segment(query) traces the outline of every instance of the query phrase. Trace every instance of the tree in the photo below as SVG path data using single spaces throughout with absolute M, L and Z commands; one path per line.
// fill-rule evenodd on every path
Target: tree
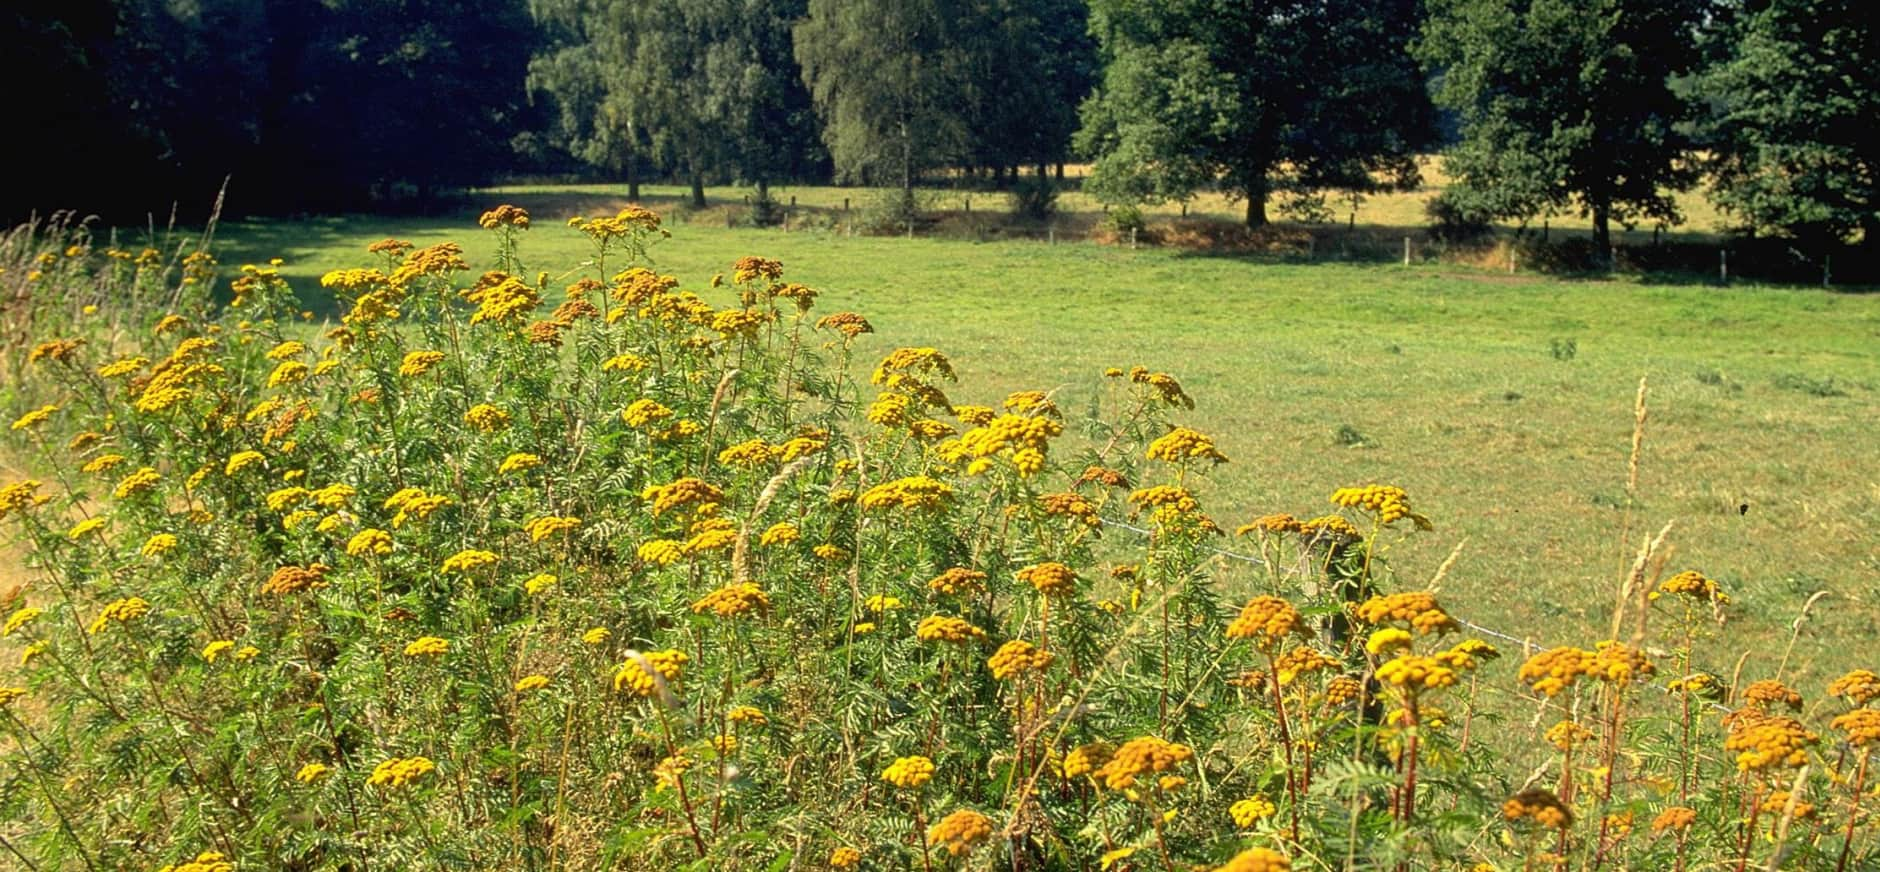
M 914 181 L 921 171 L 962 155 L 968 134 L 964 105 L 966 53 L 956 28 L 969 19 L 960 0 L 809 0 L 807 15 L 794 29 L 795 53 L 823 127 L 823 136 L 839 179 L 858 182 L 891 175 L 901 188 L 903 207 L 912 210 Z
M 1156 4 L 1133 0 L 1091 0 L 1091 27 L 1105 65 L 1098 89 L 1083 106 L 1079 148 L 1096 160 L 1089 188 L 1108 202 L 1181 200 L 1212 184 L 1245 201 L 1248 227 L 1266 224 L 1268 199 L 1275 191 L 1368 190 L 1413 186 L 1417 180 L 1415 156 L 1432 138 L 1433 116 L 1422 77 L 1405 44 L 1415 27 L 1417 0 L 1176 0 Z
M 761 198 L 771 178 L 800 167 L 807 104 L 788 45 L 789 24 L 803 11 L 802 0 L 536 0 L 536 18 L 553 33 L 551 47 L 531 63 L 531 85 L 552 95 L 560 106 L 561 133 L 572 151 L 595 165 L 629 171 L 629 196 L 638 197 L 636 159 L 643 151 L 689 181 L 694 205 L 704 206 L 704 179 L 709 174 L 733 173 L 758 183 Z
M 1880 247 L 1880 111 L 1880 35 L 1869 4 L 1860 0 L 1766 0 L 1747 4 L 1720 41 L 1723 54 L 1703 78 L 1702 92 L 1712 100 L 1711 149 L 1716 204 L 1740 217 L 1751 232 L 1788 236 L 1817 252 L 1858 234 L 1869 248 Z
M 1096 47 L 1088 32 L 1088 5 L 1082 0 L 978 0 L 970 7 L 965 25 L 966 101 L 970 165 L 996 171 L 1032 165 L 1042 174 L 1047 163 L 1061 163 L 1069 156 L 1071 141 L 1079 123 L 1077 106 L 1090 91 L 1096 72 Z
M 1594 249 L 1610 252 L 1612 221 L 1629 225 L 1643 217 L 1676 224 L 1681 218 L 1669 192 L 1689 187 L 1695 181 L 1687 127 L 1694 107 L 1674 89 L 1673 78 L 1688 75 L 1698 67 L 1697 34 L 1708 0 L 1430 0 L 1418 53 L 1440 76 L 1436 102 L 1460 115 L 1460 141 L 1445 154 L 1445 169 L 1454 181 L 1445 196 L 1466 213 L 1492 219 L 1525 219 L 1575 206 L 1592 220 Z

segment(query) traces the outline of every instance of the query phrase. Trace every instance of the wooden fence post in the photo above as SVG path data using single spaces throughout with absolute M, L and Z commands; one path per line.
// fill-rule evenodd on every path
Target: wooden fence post
M 1411 237 L 1405 236 L 1403 242 L 1403 265 L 1407 267 L 1411 265 Z
M 1719 253 L 1720 257 L 1719 268 L 1720 283 L 1726 285 L 1729 281 L 1728 258 L 1727 248 L 1720 248 Z

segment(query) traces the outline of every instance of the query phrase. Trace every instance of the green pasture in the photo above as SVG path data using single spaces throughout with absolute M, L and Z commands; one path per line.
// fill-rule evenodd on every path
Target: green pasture
M 851 237 L 837 233 L 734 229 L 703 220 L 679 225 L 655 250 L 656 265 L 698 290 L 742 254 L 781 258 L 790 278 L 820 289 L 819 311 L 857 310 L 879 331 L 862 346 L 868 361 L 900 345 L 934 345 L 950 355 L 961 375 L 953 400 L 986 403 L 1022 387 L 1057 390 L 1067 411 L 1087 408 L 1107 366 L 1143 365 L 1177 374 L 1199 405 L 1186 422 L 1213 435 L 1230 459 L 1202 486 L 1207 508 L 1230 529 L 1261 513 L 1323 514 L 1332 488 L 1371 481 L 1403 485 L 1437 530 L 1404 538 L 1387 555 L 1402 577 L 1418 585 L 1461 548 L 1441 587 L 1455 614 L 1544 643 L 1588 645 L 1602 637 L 1617 583 L 1641 537 L 1672 523 L 1670 571 L 1693 567 L 1721 580 L 1735 596 L 1732 627 L 1708 667 L 1729 674 L 1746 649 L 1745 678 L 1772 675 L 1802 604 L 1819 591 L 1786 677 L 1815 683 L 1868 657 L 1857 644 L 1880 630 L 1880 296 L 1797 288 L 1561 280 L 1442 266 L 1275 262 L 1088 244 Z M 336 317 L 317 276 L 334 267 L 371 264 L 364 246 L 380 238 L 463 242 L 475 267 L 488 265 L 494 241 L 469 215 L 432 219 L 340 218 L 222 224 L 216 235 L 225 266 L 277 257 L 316 318 Z M 526 269 L 570 281 L 588 242 L 561 223 L 576 208 L 599 214 L 609 198 L 560 189 L 552 193 L 502 195 L 537 210 L 521 246 Z M 1649 380 L 1649 415 L 1635 501 L 1625 486 L 1639 379 Z

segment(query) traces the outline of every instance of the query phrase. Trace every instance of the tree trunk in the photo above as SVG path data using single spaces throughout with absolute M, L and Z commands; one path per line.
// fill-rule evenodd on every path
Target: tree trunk
M 1063 181 L 1066 176 L 1066 166 L 1064 162 L 1061 161 L 1056 164 L 1055 171 L 1055 176 L 1058 181 Z
M 691 204 L 694 208 L 705 208 L 707 204 L 702 176 L 696 169 L 690 174 Z
M 626 163 L 626 171 L 628 191 L 627 195 L 629 200 L 637 202 L 641 196 L 637 157 L 633 153 L 629 152 Z
M 914 203 L 914 192 L 913 152 L 910 126 L 904 115 L 900 125 L 900 137 L 902 142 L 901 181 L 903 209 L 911 222 Z
M 1612 256 L 1612 241 L 1610 227 L 1610 205 L 1602 201 L 1593 203 L 1591 208 L 1592 226 L 1592 241 L 1595 252 L 1596 263 L 1604 264 L 1606 270 L 1612 270 L 1615 266 Z
M 1247 194 L 1247 200 L 1245 224 L 1248 228 L 1258 228 L 1266 226 L 1269 222 L 1266 210 L 1267 191 L 1264 181 L 1257 186 L 1250 185 Z

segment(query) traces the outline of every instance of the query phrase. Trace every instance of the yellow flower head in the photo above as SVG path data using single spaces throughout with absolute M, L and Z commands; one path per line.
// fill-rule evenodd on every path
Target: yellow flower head
M 1719 605 L 1726 605 L 1730 603 L 1730 597 L 1723 592 L 1717 582 L 1698 572 L 1689 570 L 1678 573 L 1661 583 L 1657 589 L 1650 594 L 1650 599 L 1656 600 L 1664 596 L 1684 596 L 1699 602 L 1713 602 Z
M 54 412 L 58 411 L 60 406 L 49 404 L 26 413 L 12 423 L 11 430 L 15 431 L 30 430 L 35 428 L 46 421 Z
M 617 669 L 613 679 L 615 689 L 639 697 L 651 697 L 657 694 L 663 695 L 670 683 L 678 681 L 684 664 L 690 660 L 688 655 L 676 648 L 639 654 L 630 652 L 627 660 Z
M 884 770 L 881 777 L 885 781 L 898 787 L 909 789 L 919 788 L 930 780 L 935 770 L 935 766 L 932 760 L 924 756 L 919 755 L 898 758 Z
M 508 455 L 501 463 L 498 470 L 499 474 L 507 474 L 524 471 L 540 466 L 543 460 L 536 454 L 518 452 Z
M 1217 868 L 1214 872 L 1289 872 L 1292 868 L 1289 858 L 1274 850 L 1262 847 L 1254 847 L 1241 852 L 1222 866 Z
M 691 605 L 691 610 L 695 613 L 711 612 L 721 617 L 734 617 L 752 612 L 761 612 L 769 608 L 770 600 L 767 594 L 754 583 L 745 582 L 727 585 L 711 592 Z
M 1262 651 L 1274 651 L 1284 638 L 1294 635 L 1307 635 L 1303 626 L 1303 617 L 1296 608 L 1284 599 L 1268 595 L 1262 595 L 1249 601 L 1225 633 L 1229 639 L 1251 638 Z
M 1228 461 L 1226 457 L 1218 451 L 1210 437 L 1185 427 L 1176 427 L 1153 441 L 1146 452 L 1147 457 L 1180 466 L 1196 460 L 1207 460 L 1217 464 Z
M 436 769 L 435 764 L 427 758 L 420 756 L 407 758 L 390 758 L 377 765 L 367 780 L 367 785 L 400 788 L 412 783 Z
M 144 616 L 150 610 L 150 604 L 140 597 L 133 596 L 116 600 L 107 604 L 104 608 L 88 627 L 88 633 L 94 635 L 107 629 L 113 622 L 128 623 Z
M 928 834 L 928 845 L 945 847 L 950 856 L 959 856 L 969 853 L 992 835 L 992 823 L 985 815 L 970 809 L 960 809 L 949 814 L 933 825 Z
M 511 420 L 508 413 L 492 405 L 485 403 L 480 403 L 473 406 L 463 414 L 463 423 L 480 432 L 491 433 L 507 428 Z
M 449 652 L 450 642 L 445 639 L 433 636 L 423 636 L 405 645 L 404 655 L 411 658 L 428 657 L 440 657 Z
M 496 563 L 499 558 L 494 552 L 477 549 L 465 549 L 453 555 L 445 560 L 441 567 L 441 571 L 445 573 L 466 573 L 482 567 Z
M 1031 584 L 1040 593 L 1048 597 L 1066 596 L 1075 592 L 1076 576 L 1071 568 L 1061 563 L 1046 562 L 1026 567 L 1015 572 L 1017 580 Z
M 1564 830 L 1571 826 L 1573 819 L 1572 814 L 1556 795 L 1550 791 L 1536 788 L 1523 791 L 1508 799 L 1504 804 L 1502 810 L 1503 817 L 1510 822 L 1531 821 L 1542 828 L 1552 830 Z
M 546 516 L 533 519 L 524 524 L 524 528 L 532 542 L 540 542 L 545 539 L 577 529 L 581 523 L 580 519 L 573 517 Z
M 1029 642 L 1022 640 L 1011 640 L 1002 645 L 988 661 L 988 666 L 996 680 L 1004 680 L 1031 671 L 1041 671 L 1049 666 L 1054 659 L 1052 652 L 1037 649 Z
M 43 614 L 43 610 L 35 607 L 23 606 L 14 611 L 0 628 L 0 637 L 9 636 L 25 627 L 33 622 Z
M 986 637 L 984 631 L 964 620 L 956 617 L 935 615 L 921 619 L 916 628 L 916 637 L 922 641 L 942 641 L 961 644 Z
M 550 684 L 550 680 L 547 676 L 539 674 L 532 674 L 519 679 L 514 686 L 514 691 L 518 694 L 525 694 L 545 688 Z
M 1150 773 L 1164 773 L 1193 758 L 1193 750 L 1186 745 L 1168 742 L 1152 735 L 1133 739 L 1118 748 L 1112 758 L 1092 774 L 1111 790 L 1120 791 L 1136 787 L 1138 776 Z
M 380 556 L 391 554 L 393 544 L 391 533 L 380 529 L 368 528 L 353 535 L 346 545 L 347 555 L 355 557 Z

